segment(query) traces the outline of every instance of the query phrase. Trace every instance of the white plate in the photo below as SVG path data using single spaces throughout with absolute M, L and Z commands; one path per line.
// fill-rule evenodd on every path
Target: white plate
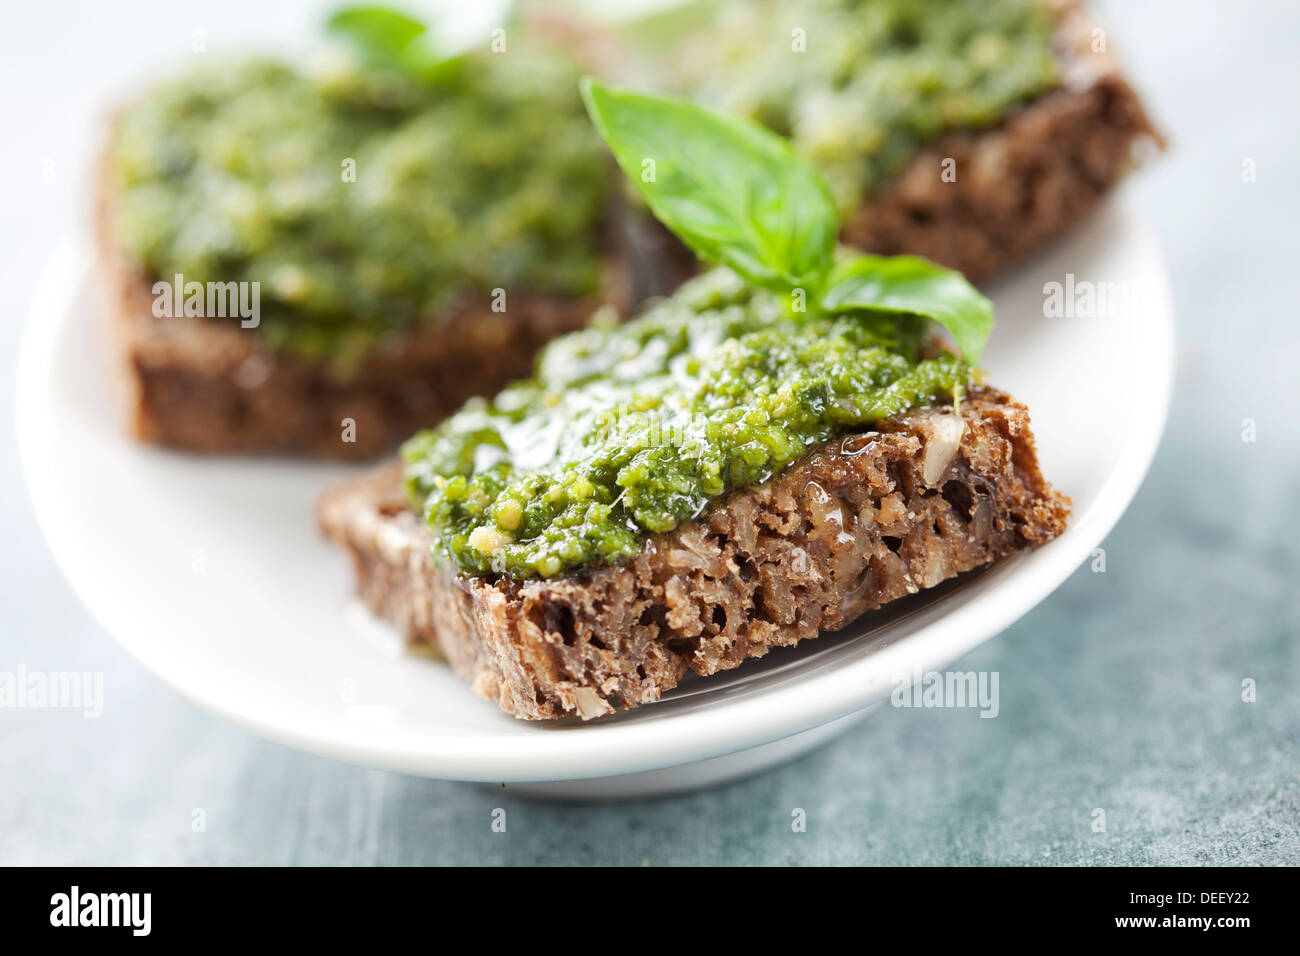
M 1121 516 L 1148 468 L 1166 418 L 1174 356 L 1171 306 L 1159 253 L 1124 201 L 1114 201 L 1060 245 L 992 290 L 1000 317 L 984 361 L 991 380 L 1030 405 L 1044 473 L 1075 501 L 1070 530 L 1052 543 L 800 647 L 781 650 L 719 678 L 689 681 L 663 701 L 587 725 L 517 722 L 475 695 L 439 662 L 410 654 L 351 600 L 351 568 L 316 532 L 312 510 L 317 493 L 350 467 L 270 459 L 196 457 L 135 445 L 122 435 L 112 391 L 103 317 L 98 313 L 85 244 L 69 241 L 50 264 L 33 307 L 20 361 L 18 405 L 20 449 L 36 512 L 54 554 L 80 597 L 113 636 L 153 673 L 196 703 L 281 743 L 353 762 L 445 778 L 490 782 L 591 781 L 563 793 L 619 794 L 697 785 L 751 770 L 817 744 L 891 691 L 896 676 L 942 668 L 1027 613 L 1084 561 Z M 1110 317 L 1045 318 L 1043 286 L 1070 273 L 1088 282 L 1128 283 L 1140 306 Z

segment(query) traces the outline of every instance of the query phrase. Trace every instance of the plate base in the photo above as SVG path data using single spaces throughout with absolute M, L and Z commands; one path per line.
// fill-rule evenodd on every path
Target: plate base
M 652 771 L 576 780 L 512 783 L 503 792 L 542 800 L 583 801 L 645 799 L 707 788 L 759 773 L 790 761 L 828 743 L 866 717 L 878 704 L 801 733 L 742 751 L 684 765 Z

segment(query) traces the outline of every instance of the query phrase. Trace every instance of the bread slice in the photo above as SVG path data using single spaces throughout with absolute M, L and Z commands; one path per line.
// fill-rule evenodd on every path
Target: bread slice
M 822 445 L 764 484 L 737 491 L 711 504 L 699 518 L 651 539 L 626 563 L 549 579 L 521 581 L 458 576 L 439 567 L 431 555 L 431 534 L 402 491 L 400 462 L 329 490 L 318 504 L 323 531 L 352 555 L 362 599 L 413 641 L 434 644 L 476 691 L 519 718 L 595 717 L 656 700 L 691 671 L 706 676 L 845 625 L 862 613 L 1058 535 L 1065 527 L 1069 505 L 1040 475 L 1026 408 L 1004 393 L 980 387 L 955 411 L 951 406 L 913 411 Z
M 1064 86 L 1014 112 L 994 129 L 949 134 L 916 155 L 898 176 L 872 194 L 866 203 L 846 221 L 840 238 L 848 244 L 879 254 L 920 254 L 977 280 L 1000 272 L 1076 224 L 1132 167 L 1138 145 L 1163 146 L 1133 88 L 1121 73 L 1102 29 L 1077 0 L 1046 0 L 1054 18 L 1054 44 Z M 955 180 L 944 179 L 945 159 L 955 174 Z
M 606 302 L 625 312 L 632 304 L 632 278 L 622 232 L 609 228 L 601 295 L 578 298 L 523 292 L 508 295 L 506 312 L 492 312 L 488 296 L 432 319 L 410 333 L 389 336 L 346 378 L 332 372 L 326 363 L 290 356 L 270 349 L 255 330 L 241 328 L 237 320 L 154 316 L 152 282 L 113 241 L 111 226 L 113 199 L 107 149 L 100 162 L 95 210 L 98 265 L 130 435 L 140 440 L 197 452 L 286 452 L 347 459 L 370 459 L 390 450 L 417 430 L 434 425 L 473 395 L 493 394 L 510 381 L 530 374 L 535 352 L 553 337 L 585 326 L 593 310 Z

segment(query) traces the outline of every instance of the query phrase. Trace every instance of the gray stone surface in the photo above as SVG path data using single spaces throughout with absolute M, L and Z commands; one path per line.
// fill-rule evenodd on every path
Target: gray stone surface
M 5 535 L 0 558 L 0 669 L 99 670 L 112 704 L 100 721 L 61 711 L 0 710 L 0 863 L 1141 863 L 1300 863 L 1299 547 L 1300 431 L 1294 390 L 1300 343 L 1296 311 L 1300 154 L 1293 38 L 1300 32 L 1300 11 L 1285 2 L 1106 4 L 1113 32 L 1175 147 L 1133 190 L 1163 239 L 1177 299 L 1180 348 L 1177 391 L 1169 427 L 1149 479 L 1108 542 L 1106 574 L 1083 567 L 1044 604 L 962 664 L 1001 673 L 1001 714 L 983 721 L 970 711 L 883 709 L 826 748 L 773 772 L 720 789 L 657 801 L 592 807 L 530 802 L 498 788 L 448 784 L 353 768 L 274 746 L 199 711 L 160 685 L 117 648 L 77 603 L 39 538 L 15 459 L 12 413 L 0 418 L 0 507 Z M 309 23 L 312 15 L 286 5 L 199 3 L 182 15 L 170 4 L 150 1 L 132 16 L 113 6 L 19 5 L 0 34 L 5 146 L 0 152 L 0 207 L 6 211 L 0 274 L 12 308 L 0 326 L 0 389 L 11 396 L 14 356 L 32 281 L 56 236 L 81 216 L 83 170 L 105 91 L 167 51 L 184 56 L 197 29 L 216 47 L 227 37 Z M 489 829 L 494 807 L 507 809 L 507 833 Z M 807 810 L 807 833 L 791 832 L 791 811 Z M 1245 418 L 1256 421 L 1257 442 L 1240 440 Z M 1257 682 L 1257 702 L 1241 700 L 1246 677 Z M 190 827 L 195 808 L 206 812 L 205 833 Z M 1257 166 L 1257 182 L 1241 181 L 1246 158 Z M 1106 812 L 1106 833 L 1092 831 L 1097 808 Z

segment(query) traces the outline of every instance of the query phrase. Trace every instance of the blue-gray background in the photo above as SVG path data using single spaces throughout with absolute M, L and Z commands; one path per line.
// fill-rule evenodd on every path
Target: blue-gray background
M 1146 485 L 1107 542 L 1107 573 L 1082 568 L 1044 604 L 960 665 L 1001 674 L 1001 715 L 984 721 L 969 710 L 881 710 L 826 748 L 770 773 L 716 790 L 644 803 L 580 807 L 530 802 L 505 791 L 357 769 L 269 744 L 194 708 L 155 681 L 117 648 L 73 597 L 40 538 L 19 473 L 11 412 L 0 418 L 0 508 L 0 670 L 101 670 L 109 703 L 100 721 L 63 711 L 0 710 L 0 863 L 1125 863 L 1300 863 L 1299 547 L 1300 433 L 1297 420 L 1300 132 L 1296 106 L 1300 9 L 1286 1 L 1101 3 L 1114 42 L 1174 147 L 1129 188 L 1163 240 L 1178 305 L 1179 371 L 1170 424 Z M 105 99 L 163 54 L 183 56 L 197 30 L 216 48 L 233 37 L 310 29 L 318 5 L 215 2 L 184 5 L 154 0 L 139 4 L 12 4 L 0 40 L 4 148 L 0 152 L 0 274 L 10 311 L 0 326 L 0 394 L 12 395 L 14 360 L 32 284 L 57 236 L 84 219 L 86 165 Z M 508 809 L 508 833 L 490 831 L 492 808 Z M 791 810 L 807 810 L 807 832 L 792 833 Z M 191 831 L 192 809 L 206 811 L 206 832 Z M 1257 441 L 1242 442 L 1242 419 L 1256 421 Z M 1246 678 L 1256 681 L 1257 702 L 1241 700 Z M 1091 828 L 1096 807 L 1106 810 L 1106 832 Z M 1244 160 L 1253 160 L 1258 181 L 1242 182 Z

